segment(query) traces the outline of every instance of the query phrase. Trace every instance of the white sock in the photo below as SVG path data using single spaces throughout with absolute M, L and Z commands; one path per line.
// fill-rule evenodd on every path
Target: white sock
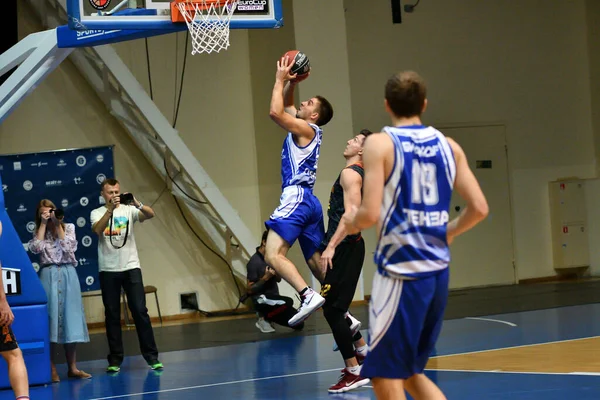
M 348 311 L 344 314 L 344 318 L 348 318 L 349 316 L 349 312 Z
M 362 356 L 366 356 L 368 352 L 368 345 L 366 345 L 356 348 L 356 352 Z
M 356 365 L 358 366 L 350 367 L 346 367 L 347 370 L 354 375 L 360 375 L 361 367 L 360 365 Z

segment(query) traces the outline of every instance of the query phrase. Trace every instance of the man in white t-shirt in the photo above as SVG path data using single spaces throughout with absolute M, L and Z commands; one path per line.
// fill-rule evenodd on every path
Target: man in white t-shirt
M 121 289 L 124 290 L 135 324 L 141 352 L 151 369 L 162 369 L 163 365 L 158 361 L 158 352 L 147 307 L 139 259 L 134 236 L 134 224 L 154 217 L 154 212 L 151 207 L 144 205 L 128 193 L 121 194 L 119 182 L 115 179 L 105 179 L 101 185 L 101 194 L 105 201 L 105 205 L 92 211 L 90 218 L 93 230 L 99 237 L 98 253 L 99 259 L 99 278 L 105 312 L 105 323 L 109 349 L 107 372 L 118 373 L 124 356 L 120 318 L 120 299 Z

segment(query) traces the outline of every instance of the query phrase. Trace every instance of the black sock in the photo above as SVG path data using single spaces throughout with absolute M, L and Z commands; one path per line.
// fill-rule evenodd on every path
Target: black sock
M 303 296 L 310 287 L 309 286 L 305 287 L 300 293 L 299 291 L 300 296 Z

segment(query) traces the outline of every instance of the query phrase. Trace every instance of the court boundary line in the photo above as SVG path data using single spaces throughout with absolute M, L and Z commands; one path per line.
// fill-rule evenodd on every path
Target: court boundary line
M 512 349 L 545 345 L 550 344 L 564 343 L 569 342 L 600 338 L 600 334 L 596 336 L 593 336 L 580 338 L 552 341 L 522 345 L 503 347 L 485 350 L 481 350 L 466 352 L 443 355 L 430 357 L 430 361 L 432 359 L 445 358 L 454 356 L 467 355 L 481 353 L 498 351 Z
M 514 323 L 502 320 L 496 319 L 487 318 L 479 317 L 466 317 L 463 319 L 473 320 L 477 320 L 490 322 L 494 322 L 508 325 L 512 327 L 517 327 L 518 325 Z
M 165 393 L 210 387 L 236 384 L 283 378 L 315 374 L 328 372 L 339 371 L 343 368 L 338 367 L 338 368 L 324 370 L 312 371 L 274 376 L 251 378 L 241 380 L 221 382 L 199 385 L 152 391 L 133 393 L 102 397 L 90 399 L 91 400 L 102 400 L 117 399 L 150 394 Z
M 429 368 L 425 371 L 434 372 L 450 372 L 473 373 L 480 373 L 503 374 L 511 374 L 534 375 L 559 375 L 564 376 L 568 375 L 573 376 L 600 376 L 600 373 L 578 372 L 546 372 L 524 371 L 514 371 L 492 370 L 475 370 L 453 369 L 429 369 Z

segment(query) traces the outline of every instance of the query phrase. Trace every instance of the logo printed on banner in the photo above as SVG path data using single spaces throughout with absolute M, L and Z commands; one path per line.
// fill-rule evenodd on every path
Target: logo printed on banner
M 82 238 L 81 242 L 83 246 L 88 247 L 92 244 L 92 239 L 91 237 L 86 235 Z
M 106 176 L 103 174 L 98 174 L 96 178 L 96 182 L 99 184 L 101 184 L 105 179 L 106 181 Z
M 39 263 L 35 262 L 33 262 L 32 265 L 35 271 L 38 272 L 39 272 L 40 268 L 40 267 Z
M 5 203 L 13 225 L 32 265 L 39 265 L 39 256 L 26 248 L 36 229 L 34 210 L 41 199 L 46 198 L 50 200 L 65 212 L 64 222 L 75 226 L 76 237 L 79 245 L 75 253 L 79 265 L 76 271 L 82 291 L 99 290 L 99 281 L 98 252 L 96 236 L 91 229 L 90 214 L 93 209 L 103 206 L 104 202 L 99 195 L 98 176 L 111 177 L 114 173 L 113 146 L 103 146 L 98 148 L 75 149 L 13 155 L 0 155 L 0 165 L 5 165 L 2 181 Z M 93 277 L 93 283 L 89 285 L 88 277 Z
M 94 278 L 92 276 L 88 276 L 86 279 L 86 284 L 89 286 L 93 285 L 94 282 Z
M 35 231 L 36 227 L 36 225 L 34 221 L 29 221 L 26 226 L 26 228 L 29 233 L 33 233 Z
M 51 187 L 62 186 L 63 183 L 62 180 L 50 180 L 45 182 L 46 187 Z

